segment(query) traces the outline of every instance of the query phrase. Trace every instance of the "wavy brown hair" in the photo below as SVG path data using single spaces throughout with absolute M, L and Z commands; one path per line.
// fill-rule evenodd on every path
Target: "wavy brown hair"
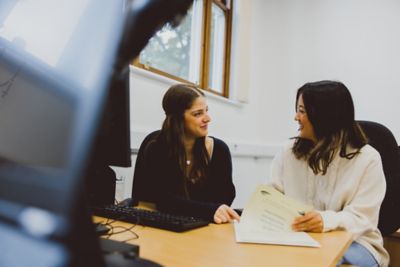
M 188 178 L 196 178 L 197 182 L 204 180 L 206 177 L 206 168 L 210 159 L 209 155 L 206 148 L 205 137 L 198 138 L 195 142 L 193 149 L 193 164 L 190 173 L 186 173 L 186 160 L 187 160 L 183 138 L 185 133 L 184 116 L 184 112 L 191 107 L 196 98 L 205 96 L 203 92 L 194 85 L 184 84 L 177 84 L 170 87 L 165 94 L 163 98 L 162 105 L 166 115 L 162 127 L 160 135 L 169 150 L 169 155 L 173 161 L 176 161 L 184 178 L 183 185 L 187 196 L 189 196 L 187 188 Z
M 307 116 L 314 129 L 317 141 L 315 144 L 310 140 L 299 137 L 295 137 L 295 142 L 292 148 L 293 152 L 298 159 L 303 159 L 307 160 L 308 164 L 315 174 L 321 173 L 325 174 L 336 153 L 339 153 L 340 157 L 352 159 L 368 141 L 364 132 L 354 118 L 354 104 L 350 93 L 348 89 L 343 83 L 335 81 L 319 81 L 317 82 L 307 83 L 298 89 L 296 97 L 296 111 L 299 97 L 302 96 Z M 356 150 L 351 152 L 347 150 L 349 146 Z

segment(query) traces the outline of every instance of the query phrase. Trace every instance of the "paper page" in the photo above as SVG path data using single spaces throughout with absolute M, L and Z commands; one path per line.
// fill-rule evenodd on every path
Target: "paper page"
M 265 185 L 259 185 L 244 209 L 241 218 L 240 223 L 235 226 L 236 236 L 237 242 L 271 243 L 280 244 L 306 246 L 319 246 L 318 242 L 314 240 L 307 234 L 303 232 L 296 232 L 292 231 L 291 226 L 295 218 L 313 209 L 312 208 L 286 196 L 271 186 Z
M 304 232 L 284 232 L 262 231 L 258 231 L 254 229 L 247 227 L 243 227 L 242 221 L 241 223 L 235 222 L 234 226 L 235 228 L 235 232 L 236 242 L 241 243 L 252 243 L 271 244 L 286 245 L 297 246 L 320 247 L 320 244 L 311 237 L 311 236 Z

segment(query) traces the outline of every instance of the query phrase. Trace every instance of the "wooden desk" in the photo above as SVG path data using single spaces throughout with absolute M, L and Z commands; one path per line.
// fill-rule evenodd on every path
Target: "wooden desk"
M 220 267 L 245 266 L 255 267 L 260 266 L 299 267 L 300 266 L 314 267 L 334 266 L 349 246 L 351 242 L 351 234 L 343 231 L 338 231 L 321 234 L 310 234 L 321 244 L 321 248 L 314 248 L 270 245 L 258 244 L 240 244 L 235 241 L 233 225 L 229 224 L 217 225 L 213 223 L 208 226 L 182 233 L 177 233 L 138 225 L 131 229 L 140 236 L 138 239 L 129 242 L 140 246 L 140 256 L 157 262 L 168 267 L 209 267 L 216 266 Z M 121 234 L 113 235 L 111 239 L 122 241 L 133 237 L 132 233 L 126 232 Z M 122 226 L 129 227 L 133 225 L 122 222 L 114 222 L 112 226 Z M 106 220 L 98 217 L 94 221 L 99 222 Z

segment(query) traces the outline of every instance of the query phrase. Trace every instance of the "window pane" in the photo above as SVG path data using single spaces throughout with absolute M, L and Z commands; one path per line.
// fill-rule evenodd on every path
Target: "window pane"
M 151 38 L 148 44 L 142 52 L 140 53 L 139 62 L 150 67 L 154 68 L 197 84 L 199 80 L 200 52 L 200 43 L 198 40 L 200 37 L 198 13 L 196 2 L 196 0 L 194 4 L 180 25 L 175 28 L 168 24 L 166 25 Z M 195 30 L 197 26 L 197 32 Z
M 223 10 L 217 5 L 213 2 L 212 7 L 211 34 L 210 52 L 209 65 L 209 78 L 208 82 L 211 89 L 220 93 L 223 93 L 224 70 L 225 52 L 225 41 L 226 23 L 225 14 Z

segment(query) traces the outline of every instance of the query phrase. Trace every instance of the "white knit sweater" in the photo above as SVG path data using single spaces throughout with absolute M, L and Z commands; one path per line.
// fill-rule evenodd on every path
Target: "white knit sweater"
M 329 166 L 326 175 L 315 175 L 305 160 L 296 159 L 292 151 L 293 142 L 290 142 L 274 159 L 272 164 L 271 181 L 273 186 L 285 194 L 314 207 L 322 215 L 324 226 L 324 232 L 337 229 L 343 229 L 352 233 L 354 240 L 369 250 L 381 266 L 386 267 L 389 262 L 389 256 L 383 245 L 382 235 L 377 227 L 380 207 L 386 191 L 386 184 L 379 153 L 369 145 L 365 145 L 353 159 L 342 158 L 337 154 Z

